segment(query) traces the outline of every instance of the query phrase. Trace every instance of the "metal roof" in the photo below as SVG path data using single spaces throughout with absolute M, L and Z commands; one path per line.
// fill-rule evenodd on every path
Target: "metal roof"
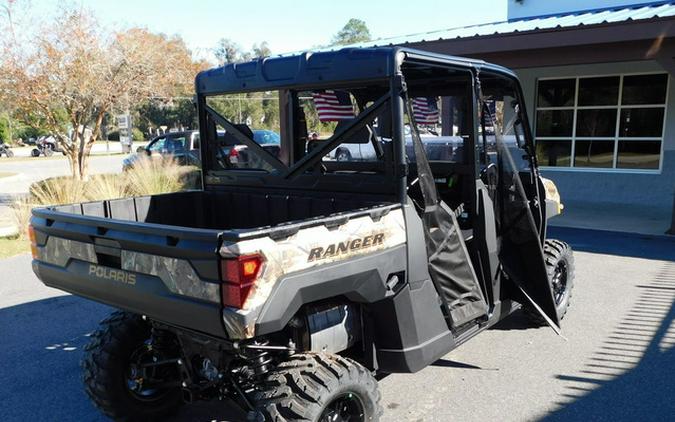
M 660 2 L 575 12 L 524 18 L 514 20 L 461 27 L 387 38 L 381 38 L 367 42 L 349 45 L 349 47 L 364 47 L 400 45 L 423 42 L 458 39 L 495 35 L 513 34 L 523 32 L 537 31 L 588 26 L 593 25 L 634 21 L 657 18 L 665 18 L 675 16 L 675 1 Z

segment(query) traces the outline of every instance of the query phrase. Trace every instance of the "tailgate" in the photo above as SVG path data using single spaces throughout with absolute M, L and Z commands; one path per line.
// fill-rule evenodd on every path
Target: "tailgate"
M 44 284 L 115 307 L 141 314 L 171 325 L 195 330 L 222 337 L 226 336 L 222 323 L 217 249 L 219 231 L 142 223 L 73 214 L 47 209 L 34 209 L 31 221 L 37 240 L 37 258 L 33 262 L 33 270 Z

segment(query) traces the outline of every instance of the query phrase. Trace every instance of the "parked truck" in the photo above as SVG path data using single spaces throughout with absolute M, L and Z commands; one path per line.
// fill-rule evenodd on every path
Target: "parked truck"
M 289 421 L 375 421 L 383 414 L 377 380 L 383 374 L 417 372 L 523 306 L 535 325 L 547 324 L 557 331 L 569 304 L 574 276 L 573 251 L 563 242 L 546 238 L 546 222 L 562 210 L 555 185 L 540 178 L 522 93 L 516 76 L 505 68 L 478 61 L 401 48 L 367 48 L 302 54 L 227 65 L 198 74 L 195 84 L 200 131 L 203 190 L 33 209 L 30 230 L 34 272 L 46 285 L 118 308 L 92 335 L 82 365 L 85 390 L 102 413 L 117 420 L 160 420 L 187 402 L 216 399 L 245 409 L 250 420 Z M 258 92 L 278 95 L 280 147 L 273 155 L 254 141 L 247 126 L 219 106 L 223 95 Z M 462 143 L 440 159 L 428 159 L 410 107 L 414 97 L 451 99 L 439 114 Z M 355 115 L 328 138 L 307 149 L 311 93 L 329 89 L 347 92 Z M 371 143 L 376 159 L 366 161 L 332 160 L 326 155 L 344 143 Z M 223 159 L 234 144 L 245 145 L 251 159 L 234 163 Z M 409 124 L 412 147 L 407 147 L 405 126 Z M 513 160 L 513 149 L 525 159 Z M 516 139 L 506 146 L 504 136 Z

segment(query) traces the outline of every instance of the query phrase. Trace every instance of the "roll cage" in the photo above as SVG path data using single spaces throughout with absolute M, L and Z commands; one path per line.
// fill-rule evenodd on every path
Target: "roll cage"
M 196 95 L 202 139 L 211 141 L 203 142 L 202 155 L 204 182 L 205 187 L 221 184 L 257 185 L 263 181 L 268 185 L 288 186 L 334 189 L 342 183 L 316 180 L 317 166 L 325 155 L 384 112 L 390 115 L 392 149 L 380 164 L 352 163 L 350 169 L 382 167 L 383 176 L 364 184 L 371 193 L 393 194 L 398 202 L 405 202 L 407 198 L 408 176 L 415 173 L 406 152 L 404 92 L 410 79 L 418 81 L 423 78 L 422 69 L 451 69 L 471 75 L 472 109 L 470 115 L 472 130 L 465 142 L 468 147 L 461 171 L 479 177 L 481 169 L 479 142 L 474 136 L 480 132 L 481 99 L 480 84 L 481 73 L 489 72 L 514 81 L 517 77 L 507 69 L 481 61 L 440 55 L 406 48 L 372 48 L 368 49 L 344 49 L 333 52 L 305 53 L 301 55 L 260 59 L 253 62 L 229 65 L 200 73 L 196 79 Z M 345 88 L 374 84 L 384 89 L 382 93 L 369 98 L 370 103 L 348 124 L 341 127 L 330 137 L 313 150 L 305 153 L 303 145 L 297 145 L 297 98 L 291 93 L 306 90 Z M 282 142 L 280 155 L 275 157 L 259 145 L 237 125 L 232 123 L 207 104 L 207 97 L 218 95 L 262 91 L 280 90 L 282 125 Z M 242 144 L 255 151 L 272 170 L 264 172 L 230 170 L 219 172 L 210 167 L 215 125 L 219 125 L 230 133 Z M 534 176 L 537 168 L 533 144 L 519 86 L 518 90 L 527 156 Z M 345 175 L 330 174 L 328 178 L 343 179 Z M 348 174 L 352 181 L 355 174 Z

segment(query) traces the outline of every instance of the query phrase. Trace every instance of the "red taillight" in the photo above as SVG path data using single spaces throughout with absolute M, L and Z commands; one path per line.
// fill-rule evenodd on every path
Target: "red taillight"
M 245 302 L 262 269 L 264 263 L 264 259 L 260 254 L 240 256 L 230 259 L 225 259 L 221 261 L 222 292 L 222 299 L 223 305 L 239 308 L 243 308 Z
M 230 157 L 238 157 L 239 155 L 239 153 L 235 147 L 234 146 L 230 149 L 229 156 Z

